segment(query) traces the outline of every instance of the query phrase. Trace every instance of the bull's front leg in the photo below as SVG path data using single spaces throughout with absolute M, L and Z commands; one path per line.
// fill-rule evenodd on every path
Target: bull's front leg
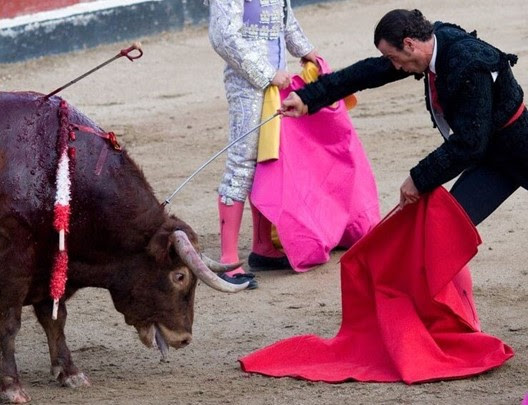
M 15 338 L 20 328 L 21 320 L 21 306 L 15 308 L 11 307 L 7 308 L 0 305 L 0 347 L 2 355 L 0 366 L 1 389 L 0 394 L 0 399 L 12 403 L 20 404 L 29 402 L 31 398 L 22 388 L 19 379 L 15 358 Z
M 75 388 L 91 385 L 88 379 L 73 363 L 70 351 L 67 346 L 64 331 L 67 314 L 66 307 L 64 303 L 60 301 L 57 319 L 52 320 L 52 300 L 47 300 L 33 306 L 39 322 L 42 326 L 47 336 L 51 363 L 51 374 L 64 386 Z

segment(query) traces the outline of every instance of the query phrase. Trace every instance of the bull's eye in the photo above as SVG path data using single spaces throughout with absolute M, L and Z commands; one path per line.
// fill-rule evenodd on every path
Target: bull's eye
M 174 283 L 181 284 L 185 279 L 185 274 L 181 272 L 174 272 L 171 274 L 171 278 Z

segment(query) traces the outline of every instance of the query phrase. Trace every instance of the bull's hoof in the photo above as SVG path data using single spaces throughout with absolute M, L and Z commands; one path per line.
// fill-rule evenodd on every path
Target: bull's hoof
M 91 386 L 89 379 L 81 372 L 74 368 L 68 372 L 64 370 L 63 366 L 52 366 L 50 371 L 52 376 L 64 387 L 73 388 L 87 387 Z
M 70 388 L 74 388 L 87 387 L 91 386 L 91 384 L 88 378 L 81 372 L 78 373 L 73 375 L 63 377 L 63 373 L 59 376 L 59 380 L 62 386 Z
M 4 389 L 0 393 L 0 399 L 2 403 L 23 404 L 27 403 L 31 401 L 31 397 L 17 384 Z

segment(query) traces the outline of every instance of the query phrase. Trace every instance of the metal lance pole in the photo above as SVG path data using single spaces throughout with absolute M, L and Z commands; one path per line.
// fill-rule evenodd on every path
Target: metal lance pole
M 136 59 L 140 58 L 143 54 L 140 42 L 135 42 L 129 48 L 123 49 L 115 56 L 106 61 L 87 72 L 64 85 L 58 88 L 45 96 L 43 97 L 46 99 L 54 95 L 96 71 L 114 61 L 124 56 L 128 58 L 132 62 Z M 136 50 L 140 53 L 133 56 L 129 54 Z
M 185 186 L 192 178 L 200 172 L 215 159 L 233 145 L 246 137 L 250 134 L 258 129 L 276 117 L 281 115 L 283 113 L 279 110 L 271 116 L 247 132 L 231 142 L 215 154 L 203 164 L 182 183 L 170 196 L 166 198 L 162 205 L 162 206 L 166 206 L 170 203 L 172 198 Z

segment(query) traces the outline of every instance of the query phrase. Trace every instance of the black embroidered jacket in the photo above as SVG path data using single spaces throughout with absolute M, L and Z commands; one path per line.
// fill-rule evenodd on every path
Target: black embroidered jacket
M 437 43 L 436 76 L 435 83 L 440 104 L 453 133 L 442 145 L 432 152 L 411 169 L 411 176 L 420 193 L 429 191 L 455 177 L 468 167 L 485 162 L 513 173 L 521 171 L 525 179 L 528 178 L 528 113 L 525 109 L 523 115 L 513 125 L 501 129 L 515 113 L 523 101 L 523 91 L 516 81 L 511 70 L 517 59 L 516 55 L 506 54 L 455 25 L 438 22 L 433 25 Z M 396 69 L 388 58 L 382 56 L 363 60 L 339 71 L 323 76 L 317 81 L 298 91 L 298 95 L 307 106 L 310 114 L 352 93 L 369 88 L 374 88 L 410 76 L 410 74 Z M 429 111 L 428 89 L 427 80 L 424 80 L 425 86 L 426 106 Z M 497 80 L 493 81 L 491 72 L 498 72 Z M 418 80 L 424 75 L 415 75 Z

